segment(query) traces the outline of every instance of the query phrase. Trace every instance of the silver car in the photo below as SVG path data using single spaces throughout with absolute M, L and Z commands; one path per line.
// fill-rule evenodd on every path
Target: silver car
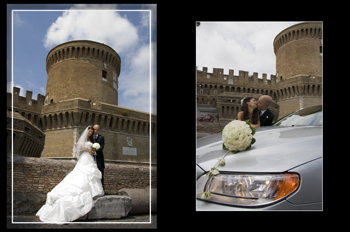
M 196 207 L 197 211 L 224 211 L 247 210 L 322 210 L 322 162 L 322 105 L 317 105 L 299 110 L 279 120 L 271 126 L 258 128 L 254 137 L 256 141 L 250 150 L 235 154 L 229 153 L 225 158 L 225 165 L 218 167 L 220 174 L 208 178 L 206 174 L 217 162 L 219 158 L 223 156 L 226 151 L 222 149 L 222 139 L 220 133 L 197 139 L 197 180 Z M 201 198 L 203 192 L 210 192 L 212 196 L 208 199 Z

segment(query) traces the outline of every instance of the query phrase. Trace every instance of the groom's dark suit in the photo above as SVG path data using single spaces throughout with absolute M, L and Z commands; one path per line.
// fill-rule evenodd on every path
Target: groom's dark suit
M 260 115 L 260 125 L 263 126 L 270 126 L 273 120 L 274 116 L 274 115 L 267 107 L 267 109 L 261 117 Z
M 104 163 L 104 159 L 103 150 L 105 142 L 104 137 L 102 135 L 98 134 L 97 139 L 94 138 L 94 142 L 99 143 L 101 148 L 97 151 L 95 152 L 97 153 L 96 157 L 96 161 L 98 169 L 101 171 L 102 175 L 102 179 L 101 180 L 103 186 L 104 176 L 104 170 L 105 166 Z

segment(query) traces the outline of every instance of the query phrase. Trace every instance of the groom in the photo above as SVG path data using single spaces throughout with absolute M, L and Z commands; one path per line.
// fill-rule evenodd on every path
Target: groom
M 274 115 L 268 107 L 272 101 L 272 99 L 270 96 L 266 95 L 261 95 L 257 103 L 258 108 L 260 113 L 260 125 L 263 126 L 270 126 L 273 120 L 274 116 Z
M 102 179 L 101 180 L 103 186 L 104 178 L 104 167 L 105 169 L 104 160 L 103 152 L 104 144 L 105 144 L 104 137 L 101 135 L 99 133 L 100 126 L 97 124 L 96 124 L 93 126 L 94 130 L 94 142 L 100 144 L 100 149 L 95 153 L 96 155 L 96 161 L 98 169 L 101 171 L 102 175 Z

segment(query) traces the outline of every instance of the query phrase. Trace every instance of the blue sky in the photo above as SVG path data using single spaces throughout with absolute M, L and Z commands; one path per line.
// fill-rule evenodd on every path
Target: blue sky
M 7 6 L 7 83 L 7 91 L 10 93 L 12 84 L 21 88 L 20 96 L 25 96 L 26 90 L 33 91 L 33 99 L 37 99 L 37 94 L 45 95 L 47 79 L 46 66 L 46 56 L 51 49 L 61 43 L 73 40 L 92 40 L 106 44 L 113 48 L 122 59 L 121 72 L 119 77 L 118 104 L 120 106 L 147 112 L 156 113 L 156 4 L 146 5 L 136 4 L 118 5 L 102 4 L 98 5 L 48 4 L 13 4 Z M 152 85 L 150 90 L 150 66 L 152 71 L 151 76 Z M 150 112 L 150 92 L 152 100 L 152 104 Z M 13 65 L 12 60 L 12 40 L 13 42 Z M 151 26 L 151 42 L 150 39 L 150 24 Z M 12 66 L 13 68 L 13 83 L 12 80 Z

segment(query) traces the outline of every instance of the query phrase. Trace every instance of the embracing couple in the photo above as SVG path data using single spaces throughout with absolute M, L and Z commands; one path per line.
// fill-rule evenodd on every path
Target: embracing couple
M 254 127 L 266 126 L 270 126 L 273 120 L 274 116 L 272 112 L 268 108 L 268 107 L 272 101 L 271 97 L 267 95 L 262 95 L 257 102 L 253 97 L 246 97 L 242 99 L 241 104 L 242 105 L 241 110 L 237 115 L 237 119 L 241 121 L 244 121 L 250 119 L 251 126 Z
M 37 213 L 36 216 L 39 216 L 41 221 L 48 222 L 68 222 L 73 221 L 86 214 L 94 207 L 93 197 L 98 196 L 103 196 L 104 194 L 103 184 L 104 162 L 103 150 L 104 146 L 104 137 L 98 133 L 100 128 L 97 124 L 93 126 L 89 126 L 85 129 L 75 145 L 73 154 L 77 159 L 76 167 L 57 185 L 47 194 L 46 202 Z M 98 143 L 97 148 L 94 149 L 95 143 Z

